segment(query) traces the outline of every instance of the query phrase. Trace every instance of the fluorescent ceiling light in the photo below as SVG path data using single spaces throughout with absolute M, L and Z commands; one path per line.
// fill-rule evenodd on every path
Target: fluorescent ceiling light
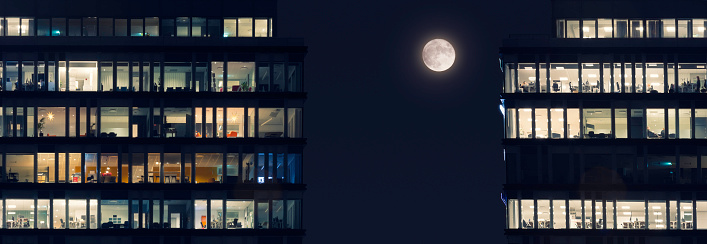
M 532 67 L 524 67 L 525 70 L 534 70 L 534 68 Z
M 596 78 L 598 76 L 595 74 L 588 74 L 588 77 L 592 78 Z
M 560 80 L 562 81 L 566 81 L 569 79 L 566 77 L 560 77 Z
M 604 31 L 607 32 L 611 32 L 612 31 L 612 27 L 603 27 Z
M 650 77 L 653 78 L 657 78 L 660 76 L 657 74 L 650 74 Z
M 666 27 L 666 30 L 669 32 L 675 32 L 675 27 Z
M 556 67 L 556 70 L 564 70 L 564 67 L 560 66 Z
M 535 81 L 536 79 L 536 77 L 529 77 L 530 82 L 531 81 Z

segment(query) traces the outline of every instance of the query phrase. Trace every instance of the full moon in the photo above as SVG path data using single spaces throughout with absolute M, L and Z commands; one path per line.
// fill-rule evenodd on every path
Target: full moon
M 433 39 L 426 44 L 423 49 L 422 56 L 423 60 L 425 64 L 429 69 L 433 71 L 438 72 L 444 71 L 450 68 L 453 64 L 455 60 L 455 51 L 452 45 L 447 41 L 443 39 Z

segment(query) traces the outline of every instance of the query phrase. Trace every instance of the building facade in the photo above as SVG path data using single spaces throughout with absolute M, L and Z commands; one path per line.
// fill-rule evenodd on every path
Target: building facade
M 501 109 L 505 125 L 503 141 L 506 171 L 503 199 L 506 205 L 506 236 L 509 243 L 641 243 L 704 243 L 707 232 L 707 89 L 704 82 L 707 77 L 707 2 L 684 0 L 671 2 L 653 1 L 553 0 L 549 35 L 512 35 L 503 42 L 500 59 L 504 75 Z
M 0 177 L 0 243 L 301 243 L 305 233 L 302 223 L 302 197 L 306 187 L 302 179 L 303 151 L 306 141 L 303 135 L 303 62 L 307 49 L 302 39 L 277 37 L 277 0 L 79 1 L 40 1 L 3 1 L 0 6 Z

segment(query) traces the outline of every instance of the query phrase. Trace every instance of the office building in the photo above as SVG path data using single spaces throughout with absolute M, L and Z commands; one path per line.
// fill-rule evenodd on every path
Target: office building
M 704 243 L 707 232 L 707 100 L 705 81 L 707 77 L 707 2 L 688 0 L 670 1 L 635 1 L 553 0 L 549 25 L 552 32 L 547 35 L 512 35 L 504 41 L 500 58 L 504 76 L 501 105 L 505 126 L 503 143 L 506 168 L 506 181 L 503 198 L 506 204 L 506 236 L 509 244 L 564 243 Z
M 302 243 L 305 232 L 302 226 L 302 195 L 306 188 L 302 180 L 303 149 L 306 142 L 302 132 L 304 93 L 302 75 L 304 57 L 307 51 L 302 39 L 278 37 L 277 0 L 87 1 L 40 1 L 5 1 L 0 4 L 0 192 L 0 243 Z

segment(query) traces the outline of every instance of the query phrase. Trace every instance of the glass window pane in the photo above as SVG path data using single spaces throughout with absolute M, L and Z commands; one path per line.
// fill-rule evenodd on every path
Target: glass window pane
M 599 93 L 600 91 L 599 83 L 600 69 L 601 68 L 598 63 L 583 63 L 582 66 L 582 79 L 583 83 L 582 90 L 583 93 Z
M 690 139 L 691 137 L 692 128 L 691 113 L 691 109 L 682 109 L 682 108 L 678 110 L 679 115 L 678 120 L 679 132 L 678 130 L 679 138 L 682 139 Z
M 67 154 L 63 153 L 59 153 L 58 156 L 58 163 L 56 167 L 58 168 L 58 183 L 67 183 L 67 182 L 66 175 L 67 177 L 66 171 L 67 167 L 66 163 L 67 157 L 66 159 Z
M 34 199 L 7 199 L 6 207 L 7 228 L 12 229 L 34 229 Z
M 696 229 L 707 229 L 707 221 L 700 221 L 707 219 L 707 201 L 696 201 L 696 214 L 695 218 L 697 219 Z
M 20 22 L 20 18 L 14 17 L 9 17 L 4 20 L 6 20 L 7 28 L 7 36 L 20 36 L 21 30 Z
M 98 213 L 97 209 L 98 201 L 95 199 L 90 199 L 89 202 L 90 210 L 89 208 L 90 218 L 89 217 L 90 225 L 90 229 L 97 229 L 98 225 L 97 217 Z
M 583 114 L 585 122 L 583 126 L 584 126 L 584 138 L 597 139 L 612 138 L 611 117 L 610 109 L 593 109 L 589 108 L 583 110 Z
M 191 36 L 196 37 L 207 37 L 206 18 L 192 17 L 191 30 Z
M 519 108 L 518 110 L 519 126 L 519 138 L 523 139 L 526 138 L 532 138 L 532 109 L 528 108 Z
M 211 202 L 211 222 L 209 228 L 210 229 L 223 229 L 223 200 L 216 200 L 212 199 Z
M 83 20 L 83 36 L 96 36 L 97 34 L 97 18 L 95 17 L 84 17 Z
M 648 125 L 647 127 L 648 139 L 661 139 L 665 138 L 665 113 L 664 109 L 647 109 L 647 121 Z
M 190 36 L 190 21 L 189 17 L 179 17 L 177 18 L 176 19 L 176 28 L 177 36 L 180 37 L 186 37 Z
M 578 77 L 579 73 L 577 64 L 551 64 L 550 78 L 552 82 L 552 93 L 573 93 L 578 91 Z
M 97 91 L 97 62 L 93 61 L 71 61 L 69 65 L 69 91 Z
M 146 156 L 142 153 L 132 153 L 132 173 L 131 171 L 132 179 L 132 183 L 145 183 L 144 173 L 145 161 L 144 156 Z
M 148 153 L 147 170 L 146 174 L 147 172 L 148 183 L 161 183 L 161 179 L 160 170 L 161 165 L 160 154 L 158 153 Z M 154 217 L 157 218 L 159 217 Z
M 536 85 L 535 68 L 535 64 L 526 64 L 520 63 L 522 64 L 518 64 L 518 89 L 523 93 L 534 93 L 536 89 Z
M 114 89 L 117 91 L 124 92 L 128 91 L 129 85 L 130 76 L 129 69 L 129 63 L 127 62 L 117 62 L 116 69 L 117 83 L 117 87 Z
M 69 179 L 71 183 L 82 183 L 83 181 L 81 177 L 82 170 L 81 169 L 81 153 L 69 153 L 69 171 L 70 179 Z
M 191 78 L 192 70 L 190 62 L 165 62 L 164 78 L 165 77 L 164 81 L 165 91 L 168 92 L 178 92 L 189 91 L 191 86 Z
M 628 38 L 628 20 L 624 19 L 615 19 L 614 22 L 614 38 Z
M 101 200 L 101 229 L 116 228 L 129 228 L 124 224 L 128 224 L 129 215 L 128 214 L 128 200 Z
M 228 131 L 227 138 L 233 138 L 244 137 L 244 108 L 227 108 L 227 125 Z
M 645 218 L 645 201 L 617 201 L 617 221 L 618 229 L 646 229 Z
M 224 28 L 223 37 L 236 37 L 237 35 L 237 19 L 224 19 Z
M 50 19 L 38 19 L 37 24 L 37 36 L 50 36 Z
M 9 183 L 27 182 L 31 183 L 34 182 L 34 155 L 30 154 L 26 155 L 16 154 L 6 154 L 6 166 L 8 169 L 8 177 L 7 179 Z
M 612 19 L 598 19 L 598 24 L 597 28 L 598 34 L 598 38 L 612 38 Z
M 86 183 L 97 183 L 99 174 L 97 172 L 97 154 L 95 153 L 85 153 L 85 173 Z
M 643 24 L 643 20 L 630 20 L 631 30 L 631 38 L 642 38 L 643 36 L 643 29 L 644 31 Z
M 55 183 L 55 164 L 56 166 L 55 157 L 55 153 L 38 153 L 37 156 L 38 160 L 37 179 L 37 183 Z
M 651 200 L 648 204 L 649 211 L 648 215 L 649 219 L 648 225 L 648 229 L 666 229 L 667 224 L 666 207 L 666 201 L 655 201 Z
M 268 20 L 266 19 L 255 19 L 255 37 L 267 37 L 268 32 L 267 27 L 268 29 Z
M 606 214 L 605 219 L 604 217 L 606 224 L 606 229 L 615 229 L 615 222 L 614 220 L 616 217 L 614 213 L 615 213 L 614 202 L 609 200 L 607 200 L 606 203 L 606 211 L 605 209 Z
M 658 38 L 660 37 L 661 29 L 661 21 L 659 20 L 647 20 L 646 23 L 647 27 L 646 36 L 648 38 Z
M 253 18 L 238 18 L 238 37 L 252 37 L 253 35 L 252 27 L 253 25 Z
M 259 133 L 258 138 L 278 138 L 282 137 L 284 130 L 284 116 L 281 108 L 260 108 L 259 111 L 259 120 L 258 118 Z
M 548 229 L 551 227 L 550 210 L 551 212 L 550 204 L 550 200 L 537 200 L 537 204 L 538 226 L 539 229 Z
M 128 20 L 126 19 L 115 19 L 115 36 L 127 36 L 128 34 Z
M 181 170 L 181 153 L 164 153 L 164 164 L 163 168 L 164 174 L 164 179 L 165 183 L 180 183 L 180 179 L 182 179 Z
M 69 227 L 68 224 L 66 216 L 66 201 L 67 200 L 63 199 L 54 198 L 53 200 L 53 204 L 52 208 L 54 216 L 52 226 L 53 229 L 65 229 Z
M 554 109 L 550 109 L 551 127 L 551 138 L 556 139 L 560 139 L 564 138 L 564 110 L 561 108 L 552 108 Z
M 535 111 L 535 137 L 538 138 L 548 138 L 548 112 L 546 108 L 536 108 Z
M 618 108 L 614 110 L 614 115 L 615 125 L 614 125 L 616 132 L 615 134 L 616 138 L 628 138 L 628 126 L 627 128 L 628 116 L 627 109 L 620 109 Z
M 632 68 L 634 67 L 634 64 L 628 63 L 624 63 L 624 67 L 625 67 L 623 71 L 624 73 L 623 77 L 624 83 L 624 93 L 632 93 L 634 92 L 633 85 L 633 72 Z M 637 82 L 637 86 L 638 84 L 643 82 L 638 82 L 639 78 L 636 78 Z
M 162 34 L 163 36 L 174 37 L 176 33 L 175 32 L 175 23 L 174 19 L 163 19 L 162 22 Z
M 220 153 L 196 153 L 196 168 L 195 177 L 196 183 L 221 183 L 222 168 L 223 162 L 223 155 Z
M 239 182 L 239 154 L 235 153 L 228 153 L 227 155 L 226 170 L 227 178 L 226 183 L 233 184 Z
M 222 36 L 221 31 L 221 19 L 208 19 L 208 37 L 220 37 Z
M 155 37 L 160 35 L 159 30 L 159 18 L 157 17 L 148 17 L 144 19 L 145 23 L 145 28 L 144 35 L 147 36 L 155 36 Z
M 143 36 L 143 19 L 131 19 L 130 28 L 131 29 L 130 36 Z
M 81 19 L 69 19 L 69 31 L 69 36 L 81 36 L 81 31 L 82 33 L 81 26 Z
M 567 20 L 567 38 L 580 38 L 580 24 L 579 20 Z
M 301 87 L 301 69 L 299 64 L 288 63 L 287 79 L 287 83 L 288 91 L 293 92 L 300 92 L 302 88 Z M 542 87 L 542 92 L 547 92 L 546 87 L 545 80 L 545 74 L 541 73 L 540 77 L 542 82 L 543 80 Z M 542 73 L 545 69 L 545 65 L 541 63 Z
M 662 26 L 662 37 L 665 38 L 675 38 L 676 36 L 676 28 L 675 19 L 663 19 L 661 20 Z
M 99 22 L 100 36 L 113 36 L 113 19 L 111 18 L 99 18 Z
M 586 223 L 582 219 L 583 214 L 582 207 L 582 201 L 580 200 L 569 200 L 569 208 L 568 212 L 570 221 L 569 224 L 570 225 L 570 229 L 582 229 L 585 227 Z
M 571 108 L 572 109 L 567 109 L 567 128 L 568 134 L 567 138 L 580 138 L 580 126 L 579 109 Z
M 195 200 L 194 203 L 194 214 L 195 224 L 194 229 L 207 229 L 209 224 L 207 221 L 207 205 L 206 200 Z
M 679 227 L 680 229 L 685 230 L 690 230 L 694 229 L 694 224 L 693 226 L 694 218 L 694 214 L 692 201 L 680 201 L 680 215 L 681 223 Z
M 269 217 L 270 207 L 270 203 L 266 200 L 259 200 L 261 201 L 257 201 L 257 229 L 269 229 L 270 227 Z
M 255 62 L 228 62 L 228 74 L 227 81 L 226 90 L 230 92 L 251 92 L 255 91 Z
M 66 36 L 66 19 L 64 18 L 52 18 L 52 31 L 51 35 L 54 36 Z
M 227 210 L 226 214 L 227 228 L 230 229 L 253 228 L 253 214 L 254 208 L 252 200 L 228 200 L 226 204 Z
M 667 117 L 668 115 L 668 123 L 667 128 L 669 129 L 663 133 L 662 133 L 664 138 L 675 139 L 677 134 L 676 129 L 676 124 L 677 120 L 676 115 L 676 109 L 672 109 L 670 108 L 669 107 Z
M 101 107 L 101 132 L 100 137 L 128 137 L 128 107 Z
M 664 65 L 660 63 L 648 63 L 646 66 L 646 84 L 648 87 L 647 92 L 652 93 L 664 93 Z M 674 88 L 674 87 L 671 83 L 671 87 Z
M 556 33 L 557 38 L 566 38 L 565 33 L 565 20 L 563 19 L 559 19 L 561 20 L 557 20 L 556 27 Z
M 87 203 L 85 199 L 70 199 L 69 202 L 69 214 L 68 221 L 70 229 L 86 229 L 86 225 L 88 221 L 86 214 L 86 209 Z
M 515 108 L 511 108 L 506 110 L 506 120 L 507 124 L 506 129 L 506 138 L 516 138 L 517 123 L 516 116 L 516 110 Z
M 552 200 L 553 221 L 552 226 L 555 229 L 563 229 L 567 228 L 566 225 L 566 216 L 567 212 L 565 202 L 565 200 L 561 199 L 554 199 L 556 200 Z M 509 210 L 511 206 L 509 203 Z
M 705 19 L 693 19 L 692 22 L 692 37 L 695 38 L 704 38 L 705 36 L 705 23 L 707 20 Z
M 687 38 L 692 36 L 692 34 L 690 33 L 692 30 L 692 29 L 688 27 L 691 25 L 691 20 L 677 20 L 678 24 L 677 28 L 678 32 L 678 38 Z
M 188 137 L 193 138 L 193 128 L 189 127 L 188 126 L 187 120 L 191 120 L 191 108 L 182 108 L 166 107 L 164 110 L 164 119 L 165 123 L 162 128 L 163 137 Z
M 189 228 L 191 218 L 189 217 L 191 209 L 190 205 L 190 201 L 182 200 L 164 200 L 164 222 L 166 226 L 170 226 L 167 228 L 185 228 L 183 229 Z

